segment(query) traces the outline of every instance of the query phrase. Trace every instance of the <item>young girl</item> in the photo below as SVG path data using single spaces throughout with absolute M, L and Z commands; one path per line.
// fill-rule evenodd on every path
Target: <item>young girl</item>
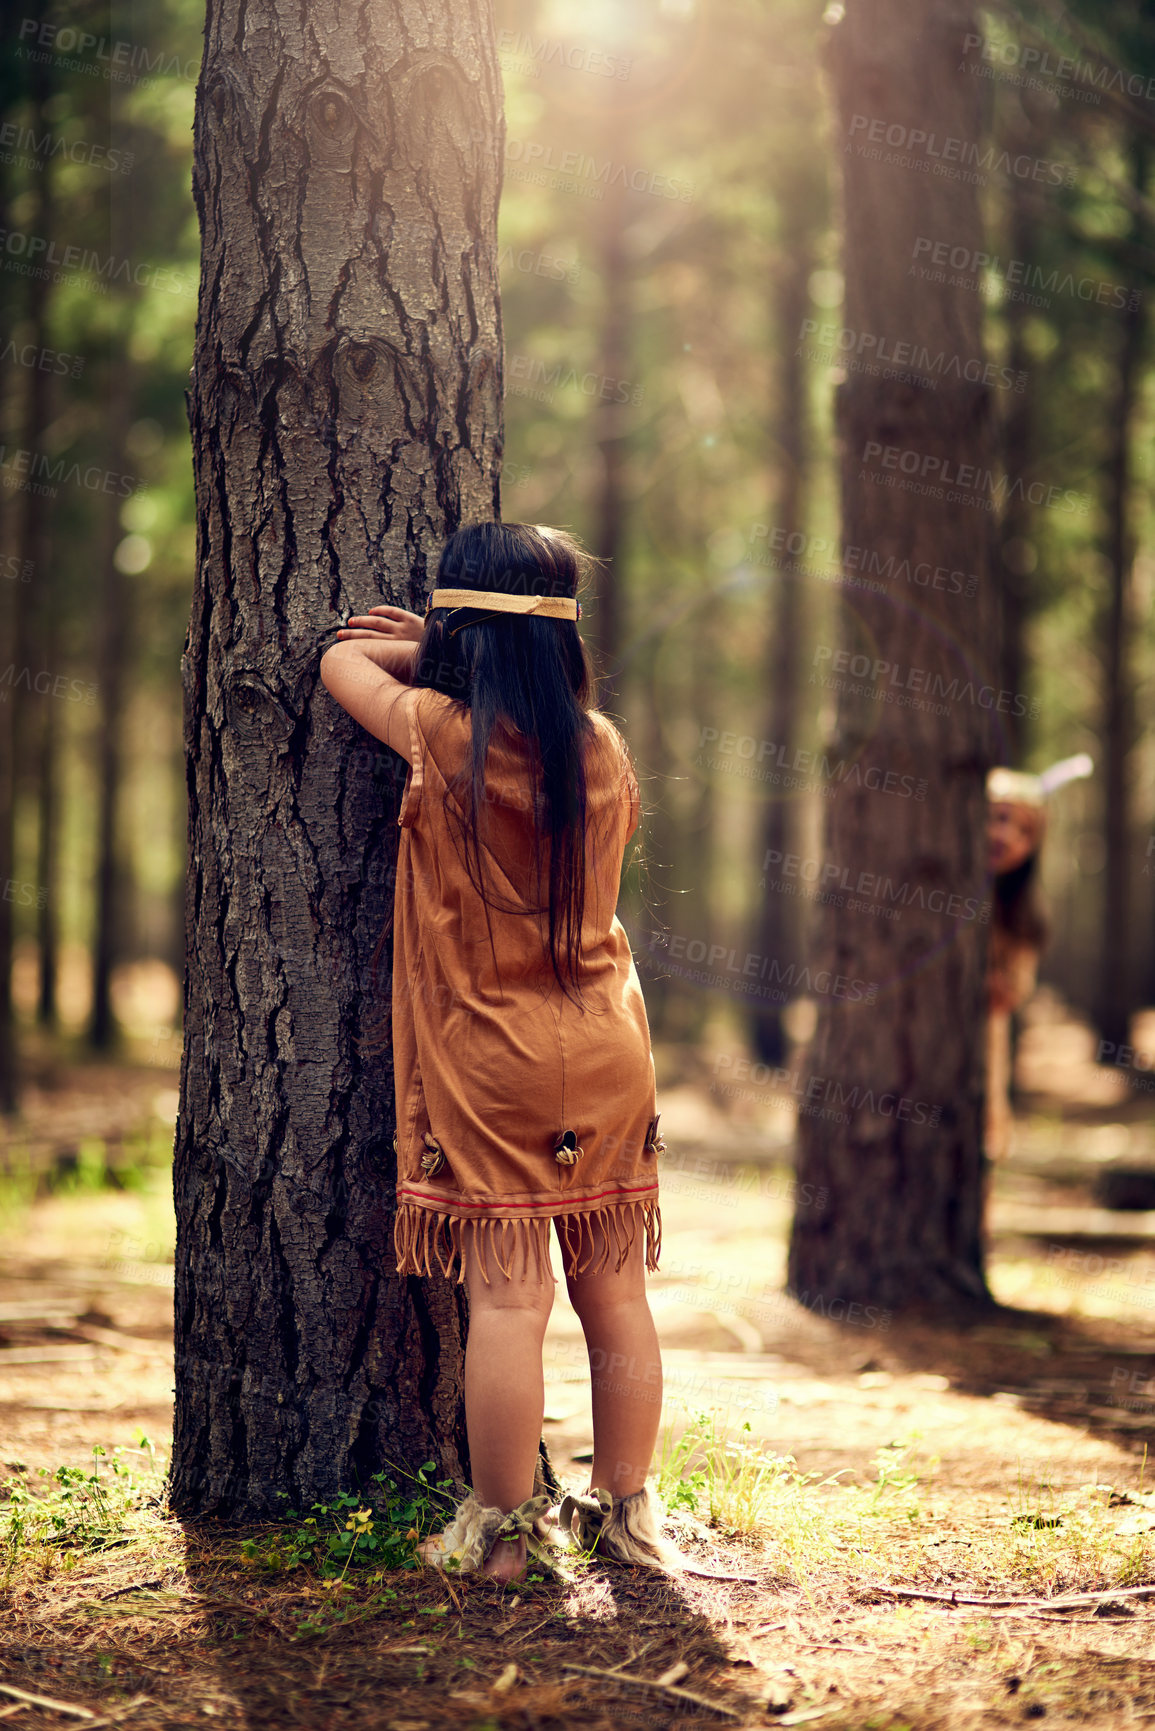
M 990 771 L 987 783 L 987 832 L 988 866 L 993 880 L 994 904 L 987 963 L 987 1060 L 985 1150 L 989 1160 L 1002 1160 L 1008 1153 L 1011 1128 L 1011 1017 L 1033 993 L 1040 953 L 1046 938 L 1046 924 L 1036 902 L 1036 871 L 1046 823 L 1039 778 L 1001 768 Z
M 1047 924 L 1037 902 L 1037 870 L 1046 828 L 1046 800 L 1065 783 L 1091 775 L 1094 764 L 1084 753 L 1054 763 L 1039 776 L 999 766 L 989 772 L 986 783 L 988 868 L 993 881 L 994 903 L 987 963 L 987 1044 L 985 1151 L 991 1161 L 1004 1159 L 1009 1151 L 1011 1128 L 1011 1016 L 1029 1000 L 1035 989 L 1039 958 L 1047 938 Z
M 591 1362 L 594 1440 L 590 1495 L 563 1501 L 560 1520 L 585 1544 L 619 1560 L 667 1567 L 672 1553 L 660 1539 L 660 1509 L 646 1478 L 659 1426 L 662 1366 L 643 1279 L 657 1264 L 660 1240 L 654 1072 L 644 1002 L 625 932 L 615 914 L 624 849 L 639 820 L 639 791 L 622 737 L 591 705 L 591 667 L 576 624 L 583 553 L 569 536 L 543 527 L 481 523 L 460 530 L 445 545 L 425 620 L 386 605 L 351 619 L 320 663 L 324 686 L 354 718 L 408 761 L 394 904 L 393 1022 L 398 1168 L 395 1244 L 400 1275 L 455 1274 L 470 1300 L 464 1390 L 473 1487 L 446 1533 L 425 1545 L 424 1560 L 515 1581 L 525 1572 L 527 1533 L 543 1534 L 547 1499 L 533 1494 L 544 1408 L 542 1345 L 556 1286 L 549 1257 L 552 1220 Z

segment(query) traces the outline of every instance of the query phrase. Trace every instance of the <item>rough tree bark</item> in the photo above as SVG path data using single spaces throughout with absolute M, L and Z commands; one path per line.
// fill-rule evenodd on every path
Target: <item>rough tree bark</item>
M 788 1287 L 810 1307 L 838 1317 L 852 1304 L 897 1306 L 986 1299 L 981 1244 L 983 1003 L 985 944 L 984 777 L 991 758 L 995 606 L 988 570 L 988 509 L 999 490 L 989 466 L 991 412 L 981 372 L 981 297 L 916 274 L 916 240 L 926 236 L 972 250 L 982 248 L 976 172 L 941 140 L 979 141 L 980 83 L 959 70 L 974 15 L 956 0 L 928 0 L 913 13 L 903 0 L 850 0 L 831 47 L 844 178 L 846 290 L 844 327 L 880 342 L 914 344 L 890 363 L 900 376 L 849 368 L 838 393 L 844 548 L 858 548 L 852 568 L 884 588 L 843 594 L 840 637 L 819 648 L 809 676 L 837 689 L 838 757 L 863 757 L 899 779 L 887 789 L 845 784 L 827 805 L 823 886 L 814 974 L 819 1014 L 799 1132 L 799 1205 L 789 1253 Z M 973 596 L 966 581 L 929 580 L 939 568 L 979 579 Z M 938 380 L 933 390 L 900 375 L 912 372 Z M 975 383 L 963 371 L 971 360 L 980 362 Z
M 422 609 L 440 543 L 464 521 L 497 516 L 503 397 L 496 238 L 502 123 L 492 12 L 476 0 L 210 0 L 195 129 L 194 188 L 203 231 L 201 297 L 190 408 L 198 507 L 198 570 L 183 668 L 190 813 L 184 1049 L 175 1162 L 177 1387 L 172 1494 L 180 1511 L 256 1515 L 357 1485 L 387 1460 L 462 1470 L 461 1299 L 444 1283 L 400 1282 L 392 1271 L 393 1107 L 390 1057 L 366 1041 L 377 1013 L 369 959 L 392 902 L 399 761 L 367 739 L 321 689 L 317 664 L 340 619 L 384 600 Z

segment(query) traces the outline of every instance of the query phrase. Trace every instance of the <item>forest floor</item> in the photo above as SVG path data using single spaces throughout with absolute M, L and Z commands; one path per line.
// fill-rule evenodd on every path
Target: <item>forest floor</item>
M 1124 1727 L 1155 1719 L 1155 1487 L 1145 1456 L 1155 1417 L 1155 1212 L 1109 1213 L 1099 1205 L 1103 1169 L 1155 1167 L 1155 1096 L 1091 1062 L 1091 1036 L 1045 1000 L 1020 1049 L 1022 1097 L 1011 1159 L 995 1178 L 989 1279 L 999 1305 L 979 1320 L 917 1320 L 876 1310 L 834 1319 L 781 1293 L 790 1209 L 790 1110 L 768 1079 L 744 1078 L 742 1099 L 719 1089 L 731 1059 L 664 1052 L 664 1267 L 651 1286 L 666 1366 L 666 1420 L 659 1474 L 680 1542 L 707 1567 L 749 1580 L 666 1579 L 574 1559 L 514 1590 L 412 1570 L 350 1567 L 341 1582 L 293 1562 L 285 1533 L 179 1522 L 164 1511 L 163 1472 L 171 1419 L 172 1204 L 159 1151 L 171 1137 L 176 1073 L 157 1067 L 58 1066 L 28 1098 L 23 1147 L 56 1154 L 52 1194 L 11 1191 L 0 1237 L 0 1479 L 7 1479 L 7 1546 L 0 1502 L 0 1716 L 16 1726 L 298 1727 L 393 1731 L 815 1725 L 834 1731 L 919 1731 L 1042 1720 Z M 578 1483 L 591 1438 L 579 1331 L 561 1289 L 547 1343 L 547 1440 L 563 1480 Z M 112 1149 L 136 1163 L 123 1190 L 99 1181 Z

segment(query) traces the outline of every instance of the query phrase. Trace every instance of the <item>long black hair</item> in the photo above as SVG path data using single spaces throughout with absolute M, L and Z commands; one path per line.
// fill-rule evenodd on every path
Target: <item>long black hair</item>
M 1016 942 L 1041 949 L 1048 938 L 1048 925 L 1037 898 L 1036 878 L 1039 849 L 1037 844 L 1035 850 L 1016 867 L 994 876 L 994 925 Z
M 471 720 L 471 753 L 449 789 L 448 813 L 458 832 L 463 863 L 485 906 L 488 926 L 490 908 L 545 917 L 547 946 L 554 977 L 565 993 L 580 1004 L 581 933 L 586 893 L 586 753 L 597 732 L 588 715 L 594 683 L 590 659 L 575 622 L 461 607 L 431 610 L 415 659 L 413 686 L 438 690 L 468 706 Z M 542 526 L 482 522 L 460 529 L 445 545 L 437 567 L 437 587 L 573 598 L 592 560 L 570 534 Z M 486 807 L 485 766 L 491 741 L 497 730 L 516 729 L 532 756 L 536 908 L 503 901 L 487 881 L 483 852 Z

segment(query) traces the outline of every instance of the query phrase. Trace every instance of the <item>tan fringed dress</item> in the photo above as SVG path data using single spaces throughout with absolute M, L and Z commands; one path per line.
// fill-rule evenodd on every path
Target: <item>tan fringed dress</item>
M 558 1221 L 566 1273 L 619 1263 L 642 1231 L 648 1270 L 656 1269 L 660 1245 L 654 1070 L 644 1003 L 627 936 L 615 913 L 624 848 L 639 820 L 638 788 L 621 738 L 605 717 L 591 715 L 597 734 L 587 752 L 587 873 L 581 981 L 584 1011 L 563 995 L 550 967 L 533 868 L 533 790 L 528 749 L 515 731 L 495 728 L 487 763 L 483 844 L 489 916 L 463 862 L 463 839 L 447 803 L 447 788 L 469 759 L 471 721 L 466 705 L 437 692 L 421 690 L 411 708 L 412 766 L 403 801 L 394 922 L 393 1023 L 399 1161 L 395 1242 L 399 1274 L 464 1276 L 462 1252 L 469 1236 L 505 1274 L 547 1267 L 550 1221 Z

